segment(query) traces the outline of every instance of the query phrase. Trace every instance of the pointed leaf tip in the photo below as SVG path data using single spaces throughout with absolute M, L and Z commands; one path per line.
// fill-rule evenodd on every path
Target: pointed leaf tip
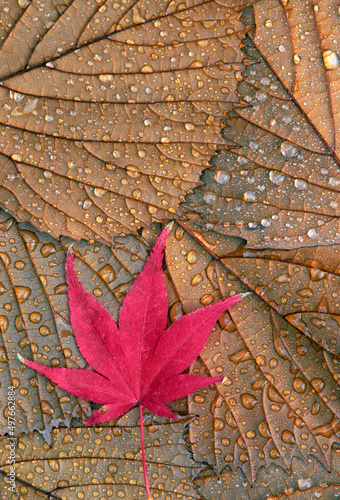
M 24 358 L 18 353 L 17 352 L 17 356 L 21 363 L 25 364 L 25 358 Z
M 248 291 L 250 292 L 241 293 L 239 294 L 242 299 L 248 296 L 250 296 L 254 293 L 252 292 Z
M 72 243 L 68 246 L 67 251 L 68 254 L 72 254 L 74 253 L 73 248 L 74 243 Z
M 174 222 L 173 221 L 171 222 L 165 226 L 166 230 L 167 228 L 169 232 L 171 231 L 174 225 Z

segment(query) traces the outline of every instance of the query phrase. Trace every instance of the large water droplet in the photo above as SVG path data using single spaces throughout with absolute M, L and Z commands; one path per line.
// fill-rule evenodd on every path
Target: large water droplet
M 269 179 L 275 184 L 278 185 L 282 184 L 286 181 L 287 177 L 285 175 L 275 171 L 270 171 L 269 175 Z
M 252 191 L 248 191 L 244 193 L 243 198 L 244 201 L 253 202 L 255 202 L 257 199 L 257 193 Z
M 331 70 L 336 69 L 339 67 L 340 63 L 340 58 L 338 54 L 335 51 L 331 50 L 327 50 L 323 51 L 323 60 L 326 70 Z
M 289 142 L 283 142 L 280 147 L 280 150 L 283 155 L 288 158 L 292 158 L 293 157 L 297 154 L 298 150 L 298 147 L 295 145 Z
M 222 171 L 217 171 L 215 174 L 215 179 L 217 183 L 221 184 L 225 184 L 230 181 L 231 176 L 229 173 Z

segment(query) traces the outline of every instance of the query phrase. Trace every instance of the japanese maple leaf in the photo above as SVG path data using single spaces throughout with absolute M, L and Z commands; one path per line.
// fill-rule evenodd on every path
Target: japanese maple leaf
M 150 257 L 124 299 L 119 316 L 119 327 L 115 322 L 106 309 L 89 294 L 85 292 L 74 271 L 74 255 L 68 252 L 66 260 L 66 273 L 71 323 L 80 351 L 93 370 L 87 369 L 51 368 L 23 358 L 19 355 L 20 360 L 29 367 L 44 375 L 64 389 L 77 396 L 103 405 L 100 409 L 95 411 L 85 424 L 89 425 L 111 420 L 122 415 L 134 406 L 139 405 L 142 439 L 142 454 L 146 486 L 148 498 L 152 498 L 149 488 L 145 468 L 143 421 L 142 407 L 160 416 L 177 419 L 166 403 L 185 396 L 200 388 L 222 381 L 223 376 L 209 377 L 182 373 L 201 352 L 215 323 L 222 313 L 241 299 L 241 295 L 236 295 L 186 315 L 167 328 L 167 318 L 168 306 L 166 288 L 162 270 L 163 252 L 170 228 L 165 228 L 157 240 Z

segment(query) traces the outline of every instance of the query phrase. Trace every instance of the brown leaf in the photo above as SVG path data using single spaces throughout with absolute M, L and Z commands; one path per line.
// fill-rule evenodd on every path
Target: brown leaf
M 0 413 L 1 434 L 7 433 L 7 387 L 13 385 L 15 389 L 17 414 L 15 431 L 16 435 L 37 429 L 46 431 L 45 438 L 49 440 L 49 430 L 60 422 L 69 422 L 72 416 L 84 417 L 90 413 L 89 403 L 76 398 L 68 393 L 52 384 L 39 374 L 29 379 L 25 367 L 21 366 L 16 354 L 18 352 L 32 359 L 41 360 L 48 360 L 51 366 L 85 367 L 86 363 L 79 351 L 70 325 L 64 272 L 65 250 L 70 241 L 65 239 L 60 243 L 50 236 L 42 234 L 26 225 L 19 225 L 7 214 L 0 212 L 0 327 L 1 331 L 0 350 L 3 407 Z M 123 238 L 117 238 L 112 249 L 100 244 L 74 243 L 74 250 L 76 257 L 76 268 L 87 288 L 117 319 L 120 304 L 135 275 L 141 271 L 148 253 L 148 244 L 131 236 Z
M 205 227 L 222 233 L 241 237 L 247 240 L 247 246 L 254 248 L 292 248 L 339 243 L 339 187 L 340 183 L 339 164 L 339 107 L 337 98 L 340 69 L 340 58 L 332 41 L 338 37 L 337 9 L 335 4 L 324 2 L 315 5 L 309 0 L 294 3 L 263 0 L 252 7 L 256 29 L 247 45 L 248 55 L 257 59 L 259 63 L 249 67 L 244 74 L 244 80 L 238 84 L 238 91 L 245 105 L 241 107 L 235 106 L 227 121 L 228 126 L 223 131 L 224 138 L 234 144 L 231 150 L 225 148 L 213 161 L 213 168 L 205 171 L 203 179 L 204 185 L 189 196 L 189 208 L 202 214 Z
M 332 455 L 332 472 L 330 473 L 313 457 L 305 462 L 295 458 L 292 463 L 292 469 L 289 474 L 279 467 L 271 466 L 268 471 L 262 469 L 253 485 L 248 482 L 240 470 L 233 472 L 229 471 L 222 474 L 218 477 L 211 475 L 201 476 L 195 480 L 200 494 L 207 500 L 213 500 L 217 498 L 224 500 L 248 500 L 252 499 L 283 500 L 313 500 L 317 498 L 332 500 L 339 496 L 340 488 L 340 478 L 339 474 L 340 466 L 339 451 L 335 450 Z
M 231 309 L 230 314 L 221 318 L 201 356 L 209 375 L 225 375 L 224 389 L 214 393 L 200 391 L 189 400 L 189 411 L 198 414 L 201 418 L 190 425 L 195 460 L 206 461 L 219 472 L 227 467 L 241 467 L 245 473 L 254 479 L 260 466 L 274 463 L 288 469 L 294 456 L 306 458 L 311 453 L 325 464 L 329 464 L 331 445 L 339 442 L 340 433 L 339 378 L 339 362 L 334 355 L 339 339 L 339 328 L 334 328 L 335 319 L 339 312 L 338 292 L 340 279 L 332 267 L 339 250 L 337 244 L 327 248 L 328 266 L 322 266 L 318 261 L 318 254 L 325 251 L 324 246 L 287 252 L 272 250 L 258 252 L 246 250 L 240 239 L 222 236 L 212 232 L 199 233 L 197 225 L 182 225 L 175 232 L 167 253 L 168 268 L 183 308 L 187 312 L 235 293 L 250 290 L 253 294 Z M 313 319 L 314 330 L 307 330 L 307 318 Z M 204 436 L 215 441 L 207 450 Z M 191 368 L 198 373 L 205 373 L 198 364 Z M 322 331 L 318 330 L 319 320 L 318 314 L 322 314 Z M 205 434 L 196 431 L 205 422 Z
M 16 478 L 16 490 L 22 499 L 49 498 L 64 500 L 102 498 L 146 498 L 141 459 L 139 426 L 127 427 L 85 427 L 53 429 L 51 445 L 47 445 L 41 435 L 35 431 L 31 437 L 25 435 L 20 437 L 17 443 L 17 455 L 15 468 Z M 147 467 L 150 471 L 150 486 L 156 498 L 164 499 L 173 498 L 180 494 L 184 500 L 201 498 L 191 478 L 198 473 L 199 469 L 190 456 L 183 434 L 184 427 L 183 422 L 168 424 L 150 423 L 145 429 Z M 0 443 L 2 473 L 9 473 L 7 438 L 1 438 Z M 8 485 L 3 477 L 0 483 L 0 490 L 4 495 L 8 495 Z
M 72 3 L 68 0 L 56 6 L 48 0 L 41 9 L 26 1 L 8 7 L 12 15 L 3 19 L 3 43 L 0 49 L 1 106 L 0 115 L 1 206 L 21 221 L 29 221 L 38 228 L 56 237 L 62 235 L 111 242 L 112 236 L 128 233 L 136 233 L 137 229 L 184 212 L 179 206 L 185 195 L 198 185 L 201 172 L 208 164 L 211 154 L 226 141 L 220 136 L 220 123 L 225 114 L 238 99 L 234 92 L 244 56 L 238 46 L 246 28 L 239 19 L 239 11 L 245 2 L 230 2 L 230 7 L 221 1 L 149 2 L 144 1 Z

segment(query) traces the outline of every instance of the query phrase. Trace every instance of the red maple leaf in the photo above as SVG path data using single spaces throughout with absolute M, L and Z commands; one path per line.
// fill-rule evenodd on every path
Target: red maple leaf
M 51 368 L 23 358 L 19 355 L 19 359 L 29 367 L 44 375 L 64 389 L 77 396 L 103 405 L 100 409 L 95 411 L 85 424 L 89 425 L 111 420 L 122 415 L 134 406 L 139 406 L 142 438 L 142 454 L 146 487 L 148 498 L 152 498 L 149 488 L 145 466 L 143 419 L 142 407 L 160 416 L 176 419 L 176 417 L 165 403 L 181 398 L 203 387 L 222 381 L 223 376 L 209 377 L 182 373 L 201 352 L 215 323 L 222 313 L 241 299 L 241 295 L 235 295 L 184 316 L 167 328 L 167 318 L 168 306 L 166 288 L 162 269 L 163 253 L 169 229 L 165 228 L 157 240 L 150 257 L 124 299 L 119 316 L 119 328 L 105 308 L 84 290 L 76 275 L 74 268 L 74 257 L 72 253 L 67 253 L 66 264 L 66 273 L 71 323 L 80 351 L 93 370 L 87 369 Z

